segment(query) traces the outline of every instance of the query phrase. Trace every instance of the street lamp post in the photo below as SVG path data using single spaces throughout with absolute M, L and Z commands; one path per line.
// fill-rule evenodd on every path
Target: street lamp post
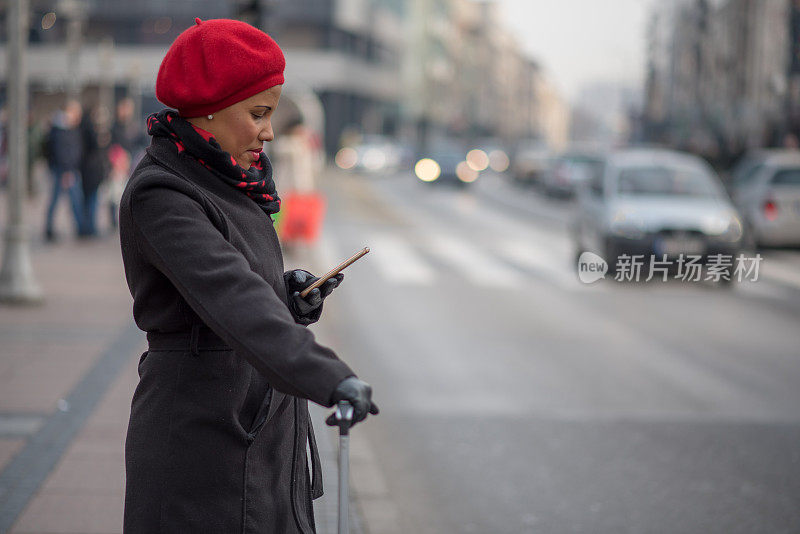
M 108 119 L 112 118 L 114 106 L 114 64 L 115 48 L 114 39 L 107 37 L 100 42 L 99 66 L 100 70 L 99 107 L 109 113 Z
M 42 300 L 42 293 L 35 280 L 29 254 L 27 228 L 25 224 L 23 207 L 25 201 L 28 145 L 28 89 L 26 63 L 29 7 L 28 0 L 9 0 L 7 16 L 8 56 L 7 82 L 8 92 L 8 148 L 9 168 L 7 192 L 7 205 L 8 219 L 4 237 L 4 251 L 0 273 L 0 301 L 16 303 L 34 303 Z
M 68 58 L 67 59 L 67 94 L 71 99 L 79 100 L 81 93 L 80 64 L 80 55 L 83 38 L 82 34 L 84 18 L 84 4 L 76 0 L 60 0 L 58 6 L 59 11 L 65 15 L 67 19 L 66 37 Z

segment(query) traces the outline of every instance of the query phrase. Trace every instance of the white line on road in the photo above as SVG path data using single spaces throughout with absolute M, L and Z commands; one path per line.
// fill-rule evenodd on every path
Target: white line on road
M 564 258 L 559 258 L 556 251 L 540 247 L 526 241 L 518 239 L 505 239 L 498 244 L 498 252 L 512 262 L 525 268 L 529 268 L 543 275 L 563 288 L 572 289 L 581 286 L 569 264 Z
M 429 236 L 426 243 L 432 253 L 461 273 L 475 284 L 483 286 L 506 288 L 514 287 L 522 281 L 522 274 L 490 258 L 486 249 L 472 245 L 462 240 L 446 234 L 439 233 Z
M 323 231 L 320 237 L 312 251 L 312 262 L 321 274 L 335 266 L 345 258 L 338 258 L 337 248 L 334 243 L 333 237 L 329 231 Z
M 391 282 L 401 284 L 424 285 L 432 285 L 435 277 L 433 269 L 424 262 L 409 244 L 400 237 L 383 233 L 370 235 L 368 243 L 371 248 L 372 262 L 384 277 Z

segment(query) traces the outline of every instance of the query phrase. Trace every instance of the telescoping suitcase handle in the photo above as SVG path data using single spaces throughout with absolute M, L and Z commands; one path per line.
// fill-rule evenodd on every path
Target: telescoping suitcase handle
M 338 426 L 339 430 L 339 457 L 338 461 L 339 469 L 339 483 L 338 487 L 339 491 L 338 497 L 339 501 L 338 534 L 349 534 L 349 430 L 352 425 L 353 415 L 353 406 L 347 401 L 340 401 L 337 405 L 336 410 L 332 417 L 328 419 L 327 423 L 332 426 Z

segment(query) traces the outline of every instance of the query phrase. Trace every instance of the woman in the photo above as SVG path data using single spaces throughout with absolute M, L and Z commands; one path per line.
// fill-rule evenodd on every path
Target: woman
M 139 327 L 147 332 L 149 348 L 139 363 L 140 381 L 134 394 L 126 445 L 126 496 L 124 526 L 125 533 L 314 533 L 312 499 L 322 495 L 319 463 L 307 409 L 307 399 L 328 407 L 343 399 L 354 404 L 356 421 L 379 412 L 371 399 L 371 390 L 329 349 L 319 345 L 305 326 L 319 318 L 323 300 L 341 280 L 339 276 L 302 299 L 297 292 L 315 279 L 306 271 L 283 272 L 282 256 L 270 216 L 278 211 L 280 203 L 262 145 L 274 138 L 270 120 L 280 98 L 285 61 L 281 50 L 268 35 L 240 21 L 196 19 L 196 25 L 182 33 L 167 52 L 156 79 L 156 96 L 170 108 L 147 118 L 152 143 L 127 184 L 120 208 L 121 245 L 128 284 L 134 299 L 134 316 Z M 313 476 L 309 476 L 305 444 L 310 444 Z

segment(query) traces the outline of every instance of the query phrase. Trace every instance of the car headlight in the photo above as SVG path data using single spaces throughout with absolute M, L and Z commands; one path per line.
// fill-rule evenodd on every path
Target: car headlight
M 616 235 L 630 239 L 639 239 L 645 236 L 646 230 L 644 222 L 641 218 L 635 216 L 629 212 L 620 209 L 614 216 L 610 224 L 610 230 Z
M 355 149 L 351 147 L 344 147 L 338 151 L 335 157 L 335 162 L 338 167 L 344 170 L 349 170 L 356 166 L 358 155 Z
M 510 162 L 508 155 L 502 150 L 497 149 L 491 151 L 488 156 L 489 156 L 489 165 L 492 170 L 496 172 L 504 172 L 508 169 Z
M 376 148 L 371 148 L 366 150 L 362 159 L 363 165 L 367 170 L 376 171 L 383 169 L 386 164 L 386 156 L 383 150 Z
M 473 149 L 468 152 L 466 156 L 466 163 L 472 170 L 480 172 L 488 168 L 490 164 L 489 156 L 482 149 Z
M 706 233 L 715 238 L 725 242 L 733 243 L 739 241 L 743 235 L 743 226 L 740 220 L 737 216 L 733 215 L 728 217 L 717 217 L 707 223 L 704 229 Z
M 461 161 L 456 167 L 456 175 L 458 179 L 465 183 L 470 183 L 475 181 L 479 177 L 479 172 L 471 167 L 467 161 Z
M 416 163 L 415 168 L 415 175 L 421 180 L 427 182 L 432 182 L 439 178 L 441 172 L 441 168 L 437 162 L 430 158 L 423 158 Z

